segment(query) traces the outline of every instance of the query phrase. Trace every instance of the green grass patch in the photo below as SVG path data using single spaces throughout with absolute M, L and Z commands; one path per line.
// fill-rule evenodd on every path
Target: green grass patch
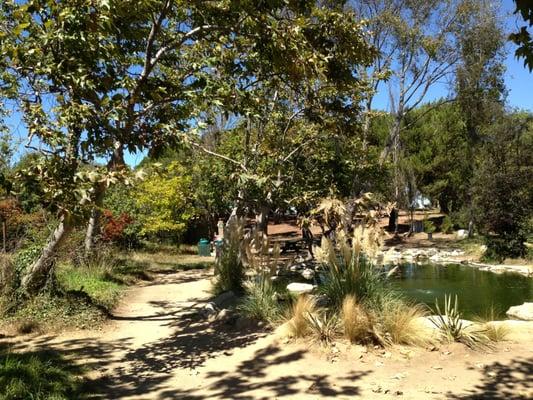
M 113 308 L 119 300 L 123 288 L 123 284 L 119 283 L 113 278 L 112 273 L 99 272 L 84 268 L 77 268 L 71 265 L 65 265 L 58 269 L 57 277 L 61 287 L 68 291 L 78 291 L 86 293 L 95 303 L 109 309 Z
M 29 352 L 27 353 L 7 353 L 0 354 L 0 400 L 46 400 L 81 399 L 86 398 L 82 392 L 82 371 L 80 367 L 76 366 L 56 353 L 52 352 Z

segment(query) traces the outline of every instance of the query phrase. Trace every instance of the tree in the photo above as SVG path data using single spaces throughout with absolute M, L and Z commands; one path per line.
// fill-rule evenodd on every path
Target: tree
M 475 219 L 482 232 L 487 236 L 487 253 L 491 258 L 502 259 L 508 257 L 524 257 L 526 252 L 525 240 L 533 234 L 533 226 L 530 219 L 533 214 L 533 183 L 531 179 L 533 172 L 533 115 L 524 113 L 514 113 L 503 118 L 491 126 L 486 139 L 479 154 L 473 182 L 473 207 Z
M 187 170 L 177 162 L 171 162 L 161 170 L 153 170 L 143 182 L 136 186 L 134 196 L 137 211 L 135 218 L 140 227 L 139 234 L 144 236 L 177 239 L 185 230 L 190 219 L 196 214 L 191 197 L 194 192 L 191 177 Z
M 207 104 L 230 102 L 236 90 L 243 91 L 247 83 L 266 81 L 272 77 L 296 82 L 309 74 L 324 70 L 335 71 L 335 64 L 328 67 L 332 35 L 343 17 L 328 7 L 318 7 L 314 1 L 287 2 L 279 1 L 255 3 L 232 0 L 216 2 L 195 1 L 185 2 L 169 0 L 116 1 L 72 0 L 61 2 L 50 0 L 24 1 L 2 1 L 0 27 L 2 64 L 8 71 L 1 76 L 3 92 L 16 103 L 29 132 L 27 147 L 42 154 L 41 162 L 24 171 L 19 177 L 38 178 L 43 184 L 44 196 L 58 216 L 59 224 L 36 261 L 29 266 L 22 279 L 22 287 L 28 294 L 39 290 L 51 268 L 54 253 L 76 222 L 85 220 L 93 205 L 98 203 L 107 187 L 127 175 L 122 158 L 123 149 L 134 152 L 148 149 L 153 154 L 177 141 L 183 132 L 196 122 Z M 350 47 L 354 53 L 365 50 L 362 37 Z M 95 160 L 104 160 L 107 167 L 95 164 Z M 238 87 L 230 77 L 238 77 Z
M 533 39 L 532 34 L 529 30 L 533 24 L 533 6 L 529 0 L 515 0 L 516 6 L 515 14 L 519 13 L 528 25 L 520 27 L 520 30 L 510 35 L 510 38 L 518 47 L 515 52 L 516 58 L 524 58 L 524 65 L 528 67 L 531 72 L 533 69 Z
M 372 90 L 363 103 L 366 108 L 367 119 L 376 114 L 372 108 L 374 94 L 382 88 L 387 80 L 389 96 L 389 106 L 392 119 L 386 144 L 381 156 L 382 162 L 391 156 L 394 168 L 394 197 L 399 200 L 405 182 L 400 169 L 401 133 L 410 127 L 405 123 L 410 113 L 423 103 L 434 86 L 440 84 L 445 84 L 448 78 L 453 75 L 454 69 L 460 58 L 459 41 L 465 26 L 471 26 L 477 23 L 477 9 L 485 5 L 473 0 L 422 0 L 418 1 L 384 0 L 353 1 L 352 5 L 362 17 L 369 20 L 370 30 L 374 33 L 372 40 L 379 53 L 372 66 L 363 72 L 371 79 Z M 443 102 L 435 102 L 433 106 L 440 106 Z M 366 120 L 365 125 L 368 129 L 370 123 Z M 411 118 L 409 123 L 414 123 L 415 119 Z

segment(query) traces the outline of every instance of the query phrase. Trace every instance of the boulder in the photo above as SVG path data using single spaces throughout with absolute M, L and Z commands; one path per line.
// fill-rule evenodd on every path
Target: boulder
M 456 232 L 456 238 L 459 239 L 464 239 L 468 237 L 468 231 L 464 229 L 461 229 Z
M 230 290 L 222 293 L 215 297 L 212 301 L 217 308 L 223 308 L 228 304 L 230 304 L 236 301 L 236 296 L 234 292 Z
M 315 287 L 311 284 L 294 282 L 287 285 L 287 290 L 292 293 L 300 294 L 307 293 L 311 292 L 314 288 Z
M 314 278 L 315 274 L 314 270 L 310 269 L 311 268 L 307 268 L 303 270 L 301 274 L 306 280 L 310 280 Z
M 509 317 L 520 320 L 527 321 L 533 321 L 533 302 L 525 302 L 524 304 L 517 306 L 510 307 L 506 313 Z

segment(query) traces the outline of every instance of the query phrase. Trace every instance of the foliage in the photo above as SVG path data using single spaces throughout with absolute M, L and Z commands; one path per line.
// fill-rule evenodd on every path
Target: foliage
M 426 219 L 424 221 L 424 232 L 428 233 L 429 234 L 435 232 L 436 228 L 435 224 L 433 221 Z
M 439 330 L 447 340 L 460 342 L 471 348 L 485 348 L 490 347 L 490 340 L 483 329 L 480 329 L 474 325 L 466 325 L 458 310 L 458 299 L 456 295 L 452 306 L 451 295 L 446 295 L 444 301 L 444 308 L 442 312 L 437 300 L 435 304 L 438 316 L 431 318 L 431 321 Z
M 7 400 L 30 399 L 37 400 L 65 400 L 75 398 L 84 398 L 81 390 L 82 376 L 82 370 L 73 363 L 65 359 L 55 352 L 35 352 L 19 353 L 9 352 L 0 355 L 0 400 Z
M 443 220 L 440 227 L 441 232 L 448 234 L 453 233 L 454 227 L 452 220 L 450 216 L 446 215 L 443 219 Z
M 488 139 L 480 150 L 478 165 L 473 182 L 473 206 L 475 220 L 480 230 L 487 238 L 487 256 L 499 260 L 508 257 L 524 257 L 526 253 L 526 248 L 524 243 L 531 234 L 531 226 L 527 224 L 533 213 L 533 181 L 529 178 L 533 173 L 533 121 L 530 114 L 517 113 L 509 115 L 493 124 L 487 132 Z
M 137 213 L 136 217 L 141 227 L 139 234 L 148 236 L 171 237 L 177 237 L 185 231 L 187 222 L 194 216 L 194 210 L 190 204 L 189 193 L 193 191 L 191 185 L 191 180 L 185 169 L 178 163 L 173 162 L 160 171 L 155 170 L 137 186 L 135 196 Z
M 277 298 L 277 293 L 270 280 L 267 276 L 261 275 L 250 281 L 245 286 L 245 295 L 238 307 L 240 313 L 249 318 L 267 322 L 272 324 L 277 322 L 282 318 L 283 310 Z
M 533 71 L 533 39 L 531 33 L 528 29 L 533 23 L 533 7 L 528 0 L 515 0 L 516 6 L 515 14 L 519 12 L 526 23 L 526 26 L 521 26 L 519 31 L 511 34 L 510 38 L 518 47 L 515 52 L 516 57 L 523 58 L 524 60 L 524 65 L 528 67 L 530 71 Z
M 125 213 L 120 214 L 118 217 L 114 217 L 112 212 L 109 210 L 104 210 L 102 217 L 104 223 L 102 229 L 102 239 L 104 242 L 116 244 L 122 244 L 127 241 L 126 236 L 126 230 L 131 223 L 132 225 L 133 219 L 129 214 Z

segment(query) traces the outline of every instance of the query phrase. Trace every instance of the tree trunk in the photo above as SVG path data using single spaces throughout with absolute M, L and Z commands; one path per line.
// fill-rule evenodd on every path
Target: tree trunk
M 99 228 L 98 224 L 101 214 L 100 210 L 103 204 L 103 200 L 105 195 L 105 187 L 100 187 L 96 196 L 95 207 L 92 209 L 90 218 L 87 227 L 84 244 L 85 246 L 85 254 L 88 255 L 93 251 L 96 233 L 97 235 Z
M 46 245 L 41 252 L 39 257 L 27 270 L 23 277 L 22 276 L 21 286 L 24 292 L 29 295 L 37 293 L 44 286 L 47 277 L 53 265 L 54 259 L 53 261 L 54 254 L 72 228 L 70 224 L 65 221 L 65 217 L 62 216 L 59 224 L 52 234 Z

